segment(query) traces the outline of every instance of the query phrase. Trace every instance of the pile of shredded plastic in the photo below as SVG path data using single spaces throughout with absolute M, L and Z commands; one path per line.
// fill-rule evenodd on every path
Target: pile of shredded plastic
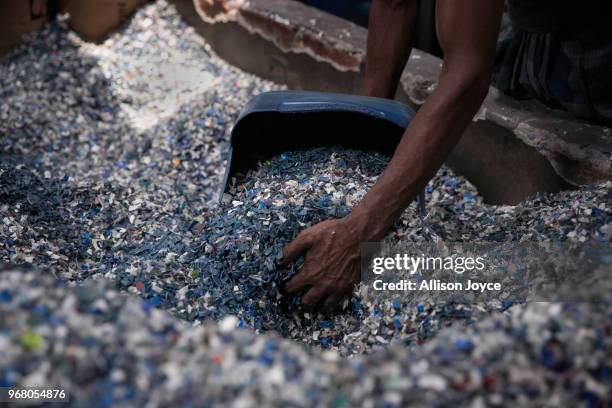
M 550 405 L 605 406 L 610 399 L 612 355 L 610 306 L 602 304 L 568 304 L 538 303 L 516 306 L 504 313 L 496 313 L 473 325 L 443 331 L 419 348 L 411 349 L 396 345 L 350 359 L 341 358 L 336 352 L 306 348 L 272 334 L 255 334 L 252 330 L 236 329 L 237 318 L 228 317 L 217 324 L 191 327 L 146 302 L 117 292 L 104 280 L 71 288 L 42 271 L 18 271 L 2 270 L 0 282 L 0 381 L 3 386 L 29 386 L 52 385 L 66 390 L 74 406 L 161 406 L 226 404 L 236 406 L 406 406 L 453 406 L 457 405 L 496 406 L 545 406 Z
M 611 400 L 610 305 L 541 304 L 517 305 L 497 301 L 478 304 L 437 303 L 432 299 L 415 304 L 402 296 L 384 301 L 361 286 L 334 316 L 301 311 L 298 300 L 278 295 L 278 283 L 298 269 L 299 262 L 284 270 L 275 266 L 281 249 L 303 228 L 328 218 L 343 216 L 361 199 L 386 164 L 386 157 L 334 147 L 283 153 L 240 177 L 220 207 L 215 204 L 224 167 L 227 132 L 242 107 L 255 94 L 280 87 L 244 73 L 219 60 L 166 2 L 158 1 L 139 10 L 126 28 L 99 46 L 83 42 L 57 20 L 0 63 L 0 261 L 34 267 L 25 271 L 9 267 L 0 274 L 0 385 L 62 385 L 69 390 L 74 405 L 205 405 L 210 403 L 329 406 L 370 406 L 485 404 L 493 405 L 536 404 L 606 405 Z M 391 241 L 593 241 L 609 242 L 612 237 L 612 192 L 610 183 L 530 199 L 516 206 L 489 207 L 466 180 L 443 168 L 427 187 L 427 216 L 422 219 L 409 207 L 387 237 Z

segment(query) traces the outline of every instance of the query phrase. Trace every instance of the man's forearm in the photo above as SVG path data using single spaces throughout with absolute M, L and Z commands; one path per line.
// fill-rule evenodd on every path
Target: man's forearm
M 440 40 L 445 57 L 437 88 L 420 109 L 404 134 L 388 166 L 375 185 L 347 218 L 347 225 L 361 241 L 371 241 L 380 239 L 439 168 L 458 141 L 479 108 L 488 90 L 495 47 L 504 0 L 463 0 L 459 2 L 452 0 L 437 0 L 437 19 Z
M 411 52 L 412 35 L 418 11 L 416 0 L 374 0 L 370 12 L 367 46 L 367 55 L 364 91 L 366 95 L 393 99 L 403 69 Z
M 452 83 L 452 78 L 441 78 L 438 87 L 418 112 L 399 144 L 391 161 L 375 185 L 353 211 L 349 217 L 354 221 L 355 231 L 364 241 L 371 241 L 380 239 L 419 192 L 435 174 L 459 139 L 477 111 L 488 88 L 489 78 L 485 76 L 472 82 L 467 86 L 459 82 Z

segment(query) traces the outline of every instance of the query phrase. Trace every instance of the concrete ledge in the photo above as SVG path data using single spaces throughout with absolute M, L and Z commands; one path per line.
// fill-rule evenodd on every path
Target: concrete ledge
M 486 121 L 506 130 L 526 144 L 534 148 L 548 159 L 555 170 L 566 181 L 575 185 L 588 184 L 604 180 L 612 180 L 612 129 L 592 124 L 575 118 L 567 112 L 551 109 L 534 100 L 517 100 L 501 92 L 494 87 L 490 87 L 489 93 L 473 122 Z M 436 57 L 426 56 L 427 61 L 407 66 L 402 77 L 402 85 L 410 102 L 417 105 L 422 104 L 425 98 L 434 91 L 441 63 L 432 61 Z
M 172 0 L 186 20 L 203 36 L 220 56 L 232 64 L 262 77 L 286 84 L 291 88 L 356 93 L 360 91 L 365 62 L 366 29 L 292 0 Z M 610 129 L 587 124 L 572 118 L 568 114 L 551 110 L 534 101 L 517 101 L 492 88 L 483 106 L 447 163 L 475 184 L 488 202 L 512 204 L 538 192 L 554 192 L 568 187 L 568 183 L 581 184 L 612 178 L 612 151 Z M 434 90 L 442 60 L 415 49 L 403 74 L 400 88 L 396 97 L 417 109 Z
M 365 31 L 357 26 L 342 19 L 332 18 L 326 14 L 297 2 L 283 0 L 235 1 L 203 0 L 194 5 L 194 0 L 172 0 L 181 14 L 207 41 L 218 55 L 231 64 L 261 77 L 284 84 L 293 89 L 312 89 L 341 92 L 356 92 L 364 58 L 357 44 L 365 41 Z M 362 37 L 355 38 L 353 31 Z
M 195 0 L 196 10 L 203 21 L 213 24 L 220 22 L 236 22 L 249 31 L 256 34 L 273 43 L 285 52 L 304 53 L 319 61 L 327 62 L 340 71 L 360 71 L 360 65 L 364 58 L 364 51 L 359 45 L 365 42 L 364 30 L 357 30 L 358 26 L 342 19 L 332 19 L 325 13 L 297 2 L 284 0 Z

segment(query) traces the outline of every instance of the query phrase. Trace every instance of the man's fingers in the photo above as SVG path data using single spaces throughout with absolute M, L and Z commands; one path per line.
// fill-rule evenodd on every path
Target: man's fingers
M 326 311 L 330 311 L 334 310 L 337 306 L 339 301 L 339 297 L 333 294 L 327 298 L 323 304 L 323 309 Z
M 284 284 L 282 291 L 286 294 L 290 295 L 296 293 L 304 288 L 309 285 L 308 278 L 308 274 L 305 266 L 293 277 Z
M 344 296 L 346 292 L 347 291 L 335 291 L 326 298 L 323 304 L 323 309 L 326 311 L 332 311 L 336 309 L 339 305 L 340 302 Z
M 314 308 L 326 294 L 326 289 L 319 287 L 313 287 L 301 298 L 301 305 L 307 308 Z
M 283 258 L 281 262 L 284 266 L 294 260 L 306 251 L 312 246 L 312 242 L 310 236 L 306 231 L 302 231 L 294 240 L 283 248 Z

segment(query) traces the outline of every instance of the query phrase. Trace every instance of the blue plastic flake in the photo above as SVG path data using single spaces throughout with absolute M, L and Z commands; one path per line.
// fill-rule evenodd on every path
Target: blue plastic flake
M 352 302 L 353 309 L 355 313 L 359 313 L 360 312 L 362 307 L 361 302 L 361 301 L 357 299 L 353 299 Z
M 326 329 L 334 327 L 333 326 L 333 322 L 329 320 L 324 320 L 319 323 L 319 327 L 322 329 Z
M 455 347 L 460 350 L 465 351 L 473 350 L 474 346 L 473 342 L 467 339 L 459 339 L 455 341 Z
M 148 304 L 149 303 L 153 306 L 159 306 L 162 302 L 159 296 L 154 296 L 148 300 Z
M 401 307 L 401 299 L 399 298 L 395 298 L 392 300 L 392 304 L 395 309 L 400 309 Z
M 12 299 L 12 293 L 8 290 L 1 290 L 0 293 L 0 303 L 7 303 L 11 301 Z
M 92 234 L 89 232 L 83 232 L 81 235 L 82 242 L 82 246 L 85 248 L 86 248 L 91 244 L 92 238 Z
M 555 354 L 547 345 L 542 345 L 540 352 L 540 361 L 544 367 L 555 370 L 559 367 L 560 363 Z

